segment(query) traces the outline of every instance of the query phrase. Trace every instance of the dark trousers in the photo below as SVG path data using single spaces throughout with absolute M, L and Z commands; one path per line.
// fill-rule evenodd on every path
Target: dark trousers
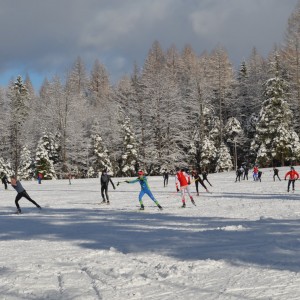
M 168 177 L 164 177 L 164 187 L 168 185 Z
M 276 175 L 277 176 L 280 182 L 281 180 L 278 174 L 274 174 L 273 176 L 274 182 L 275 180 Z
M 108 201 L 109 201 L 108 192 L 108 186 L 106 185 L 102 185 L 101 188 L 101 194 L 103 201 L 107 200 Z M 106 195 L 106 199 L 105 198 Z
M 28 192 L 24 191 L 22 192 L 17 194 L 16 198 L 15 199 L 15 204 L 19 212 L 20 211 L 21 211 L 20 207 L 18 201 L 19 203 L 19 200 L 23 197 L 25 198 L 32 203 L 37 207 L 40 208 L 40 206 L 32 199 L 31 198 L 27 193 Z
M 243 181 L 244 180 L 245 180 L 246 177 L 248 181 L 248 173 L 244 173 Z
M 288 183 L 288 189 L 287 189 L 289 192 L 290 188 L 291 182 L 292 184 L 292 189 L 294 192 L 295 186 L 295 180 L 289 180 Z
M 6 191 L 7 187 L 7 182 L 3 182 L 5 189 Z
M 203 179 L 203 183 L 205 180 L 210 184 L 208 185 L 212 186 L 210 182 L 209 182 L 207 178 Z

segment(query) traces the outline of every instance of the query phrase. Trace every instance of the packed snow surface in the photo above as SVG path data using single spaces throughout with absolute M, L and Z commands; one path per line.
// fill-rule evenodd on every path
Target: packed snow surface
M 267 299 L 300 299 L 300 181 L 296 182 L 296 193 L 287 193 L 287 181 L 273 181 L 273 169 L 263 169 L 262 182 L 254 182 L 249 172 L 249 180 L 235 182 L 235 172 L 212 174 L 208 177 L 214 187 L 207 186 L 211 194 L 200 188 L 200 196 L 196 196 L 194 182 L 191 187 L 197 206 L 187 201 L 187 208 L 181 208 L 181 196 L 176 192 L 174 176 L 169 178 L 169 185 L 163 188 L 163 177 L 148 177 L 149 186 L 164 210 L 160 212 L 146 194 L 144 198 L 145 212 L 138 211 L 139 184 L 122 183 L 114 189 L 109 185 L 110 205 L 99 205 L 101 200 L 99 179 L 75 179 L 70 186 L 68 180 L 43 181 L 41 185 L 34 181 L 22 181 L 27 191 L 43 208 L 41 212 L 23 197 L 20 202 L 23 214 L 19 215 L 14 214 L 16 193 L 10 186 L 8 191 L 0 190 L 1 209 L 0 214 L 1 239 L 0 244 L 0 299 L 7 299 L 171 299 L 234 299 L 238 300 Z M 288 168 L 280 168 L 279 174 L 282 179 Z M 115 184 L 125 178 L 112 178 Z

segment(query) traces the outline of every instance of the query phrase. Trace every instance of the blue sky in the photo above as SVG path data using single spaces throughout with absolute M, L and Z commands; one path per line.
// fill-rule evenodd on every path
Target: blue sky
M 25 0 L 1 0 L 0 13 L 0 86 L 6 86 L 11 79 L 15 79 L 18 74 L 24 77 L 28 74 L 37 90 L 45 78 L 57 75 L 64 77 L 66 70 L 71 67 L 78 56 L 85 62 L 88 72 L 96 59 L 105 65 L 113 83 L 126 73 L 131 73 L 134 62 L 142 65 L 153 42 L 157 39 L 165 50 L 174 44 L 180 52 L 186 44 L 190 44 L 196 53 L 200 54 L 204 51 L 210 51 L 219 44 L 226 48 L 233 63 L 238 66 L 241 61 L 248 58 L 253 47 L 256 47 L 259 53 L 265 56 L 272 50 L 275 44 L 281 44 L 284 40 L 284 34 L 289 16 L 299 0 L 104 0 Z

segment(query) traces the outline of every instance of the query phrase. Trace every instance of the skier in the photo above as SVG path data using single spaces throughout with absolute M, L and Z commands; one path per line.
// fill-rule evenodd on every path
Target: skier
M 200 176 L 197 170 L 193 170 L 192 173 L 192 175 L 195 181 L 196 190 L 197 194 L 198 197 L 199 195 L 199 191 L 198 189 L 199 183 L 205 188 L 206 192 L 209 192 L 203 181 Z
M 235 182 L 240 181 L 242 175 L 244 170 L 241 166 L 240 168 L 237 169 L 236 174 L 236 178 Z
M 209 182 L 207 177 L 208 175 L 208 173 L 204 170 L 202 173 L 203 181 L 207 180 L 206 181 L 210 184 L 208 185 L 212 186 L 210 182 Z
M 142 170 L 138 171 L 138 178 L 135 179 L 130 181 L 124 181 L 127 183 L 132 184 L 138 182 L 140 183 L 141 189 L 139 196 L 140 210 L 144 210 L 145 207 L 144 206 L 142 199 L 145 194 L 146 194 L 150 197 L 160 210 L 162 210 L 163 209 L 155 198 L 150 190 L 147 180 L 147 178 Z
M 1 173 L 1 180 L 4 185 L 5 189 L 6 191 L 7 189 L 7 184 L 11 182 L 8 181 L 8 179 L 5 173 Z
M 257 174 L 257 180 L 259 180 L 261 182 L 262 171 L 259 170 Z
M 190 193 L 189 187 L 190 183 L 190 176 L 184 171 L 186 170 L 182 168 L 182 169 L 177 171 L 176 176 L 176 188 L 178 193 L 181 189 L 182 203 L 182 207 L 184 208 L 186 207 L 185 198 L 185 192 L 187 192 L 189 196 L 192 203 L 192 204 L 196 205 L 194 200 Z M 179 188 L 180 185 L 180 190 Z
M 285 174 L 285 181 L 288 176 L 289 176 L 289 178 L 287 192 L 289 192 L 291 183 L 292 183 L 292 190 L 294 193 L 295 187 L 295 179 L 296 181 L 299 177 L 299 174 L 295 171 L 294 167 L 291 166 L 291 170 Z
M 17 180 L 16 176 L 11 176 L 10 181 L 10 182 L 12 186 L 17 192 L 18 193 L 15 199 L 15 203 L 17 208 L 16 214 L 21 214 L 21 210 L 19 205 L 18 203 L 21 198 L 24 197 L 29 201 L 33 203 L 37 208 L 41 209 L 41 207 L 32 199 L 31 198 L 23 187 L 19 180 Z
M 164 182 L 164 186 L 165 188 L 168 184 L 169 173 L 168 172 L 166 168 L 165 171 L 163 173 Z
M 107 203 L 108 205 L 110 204 L 108 194 L 108 185 L 110 181 L 114 190 L 115 188 L 114 184 L 113 182 L 108 174 L 106 169 L 105 168 L 102 172 L 100 179 L 101 186 L 101 190 L 102 202 L 99 204 L 102 204 Z M 106 200 L 105 198 L 106 195 Z M 105 196 L 104 194 L 105 192 Z
M 273 169 L 274 173 L 273 178 L 275 182 L 275 179 L 276 175 L 279 180 L 280 182 L 281 180 L 279 176 L 279 170 L 278 169 L 274 167 Z
M 257 181 L 258 179 L 258 167 L 255 165 L 253 169 L 253 177 L 254 181 Z
M 248 175 L 249 169 L 245 164 L 243 167 L 244 171 L 244 175 L 243 180 L 247 179 L 248 181 Z
M 41 184 L 42 179 L 43 177 L 42 173 L 39 172 L 37 176 L 38 183 Z
M 69 183 L 70 186 L 71 184 L 72 174 L 70 172 L 68 175 Z

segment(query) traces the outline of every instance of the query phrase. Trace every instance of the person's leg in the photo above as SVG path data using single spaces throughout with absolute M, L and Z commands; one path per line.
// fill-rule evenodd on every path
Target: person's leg
M 22 191 L 22 196 L 24 197 L 29 201 L 35 205 L 36 207 L 41 208 L 28 194 L 25 190 L 23 193 Z
M 104 193 L 105 187 L 103 184 L 101 187 L 101 190 L 102 202 L 106 202 L 105 199 Z
M 293 180 L 292 183 L 292 189 L 294 192 L 295 188 L 295 180 Z
M 288 181 L 288 186 L 287 190 L 289 193 L 291 182 L 291 180 Z
M 182 201 L 182 205 L 184 208 L 186 204 L 185 203 L 185 188 L 181 188 L 181 193 Z
M 105 192 L 107 202 L 109 203 L 108 189 L 108 186 L 105 186 L 104 190 Z
M 143 191 L 142 189 L 139 194 L 139 202 L 142 210 L 143 208 L 144 210 L 144 207 L 142 199 L 145 193 L 144 189 Z
M 22 194 L 20 193 L 18 193 L 15 199 L 15 204 L 17 208 L 17 210 L 20 214 L 21 212 L 21 211 L 20 207 L 18 203 L 21 198 L 22 198 Z
M 162 208 L 158 202 L 155 198 L 151 191 L 150 190 L 146 190 L 145 192 L 150 198 L 158 207 L 158 208 L 162 209 Z
M 273 180 L 275 181 L 275 173 L 273 176 Z M 278 175 L 277 174 L 277 176 L 278 176 Z
M 196 189 L 197 195 L 198 197 L 199 195 L 199 189 L 198 188 L 199 184 L 198 180 L 196 181 L 195 182 Z

